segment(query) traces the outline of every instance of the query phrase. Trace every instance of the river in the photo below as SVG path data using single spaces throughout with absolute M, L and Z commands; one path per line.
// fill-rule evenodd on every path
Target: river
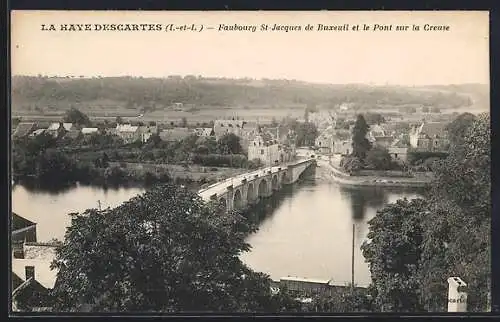
M 419 192 L 412 190 L 408 191 L 392 190 L 371 187 L 363 188 L 344 188 L 330 181 L 326 169 L 319 166 L 313 176 L 306 178 L 298 184 L 273 196 L 272 208 L 268 209 L 257 232 L 247 238 L 253 250 L 242 255 L 242 260 L 255 270 L 267 273 L 274 279 L 290 275 L 318 279 L 332 279 L 339 284 L 351 282 L 352 226 L 355 225 L 355 284 L 366 285 L 371 281 L 369 271 L 360 251 L 360 247 L 368 232 L 368 221 L 386 204 L 403 197 L 412 198 L 419 196 Z M 37 236 L 39 241 L 47 241 L 53 238 L 63 240 L 66 228 L 71 223 L 68 213 L 83 211 L 88 208 L 97 208 L 99 201 L 102 208 L 113 207 L 144 191 L 144 188 L 133 188 L 105 189 L 86 186 L 79 186 L 57 193 L 31 190 L 21 185 L 15 185 L 12 192 L 12 210 L 22 216 L 37 223 Z

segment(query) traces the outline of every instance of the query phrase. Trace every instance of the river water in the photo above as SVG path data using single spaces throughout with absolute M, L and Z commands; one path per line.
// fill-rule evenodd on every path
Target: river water
M 242 260 L 255 270 L 267 273 L 274 279 L 290 275 L 294 276 L 319 279 L 332 279 L 339 284 L 351 282 L 352 231 L 354 223 L 355 257 L 355 284 L 366 285 L 371 281 L 369 271 L 360 251 L 360 247 L 368 232 L 368 221 L 386 204 L 403 197 L 410 198 L 418 197 L 420 192 L 413 190 L 406 191 L 375 188 L 344 188 L 331 181 L 324 167 L 319 167 L 312 176 L 306 177 L 299 183 L 273 196 L 272 205 L 263 217 L 259 230 L 247 239 L 253 250 L 242 255 Z M 53 238 L 63 240 L 66 228 L 71 223 L 68 213 L 84 211 L 89 208 L 97 208 L 100 202 L 101 208 L 114 207 L 138 194 L 143 192 L 144 188 L 131 188 L 107 189 L 85 186 L 78 186 L 59 193 L 31 190 L 21 185 L 16 185 L 12 192 L 12 210 L 22 216 L 37 223 L 37 236 L 39 241 L 47 241 Z

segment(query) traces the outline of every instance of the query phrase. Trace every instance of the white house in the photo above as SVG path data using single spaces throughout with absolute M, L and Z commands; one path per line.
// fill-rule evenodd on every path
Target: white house
M 89 135 L 94 134 L 99 132 L 98 128 L 82 128 L 81 131 L 82 135 Z
M 117 135 L 126 143 L 131 143 L 137 140 L 141 139 L 139 128 L 139 126 L 133 126 L 130 124 L 117 124 L 116 129 L 116 135 Z

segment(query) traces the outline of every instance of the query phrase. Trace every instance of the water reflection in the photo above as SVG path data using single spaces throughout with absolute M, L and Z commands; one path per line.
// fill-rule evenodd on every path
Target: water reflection
M 388 189 L 376 187 L 356 188 L 345 188 L 329 181 L 320 168 L 313 177 L 307 177 L 299 184 L 275 194 L 271 200 L 276 200 L 274 206 L 268 209 L 258 231 L 247 238 L 247 242 L 252 246 L 251 252 L 242 254 L 242 259 L 251 267 L 258 271 L 264 272 L 276 279 L 287 275 L 326 279 L 332 278 L 339 283 L 351 282 L 351 268 L 353 225 L 354 224 L 355 247 L 354 251 L 355 263 L 355 282 L 360 285 L 367 285 L 370 281 L 370 274 L 361 252 L 360 248 L 368 232 L 368 221 L 385 205 L 403 197 L 411 198 L 418 197 L 420 193 L 414 189 Z

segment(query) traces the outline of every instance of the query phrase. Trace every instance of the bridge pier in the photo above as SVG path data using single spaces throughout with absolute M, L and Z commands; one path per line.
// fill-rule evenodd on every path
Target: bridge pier
M 230 183 L 226 181 L 220 183 L 199 191 L 200 196 L 205 200 L 215 200 L 222 204 L 224 208 L 228 211 L 245 207 L 256 203 L 261 199 L 271 197 L 275 191 L 281 190 L 283 186 L 295 183 L 303 172 L 309 167 L 315 163 L 315 160 L 303 160 L 291 165 L 284 167 L 273 167 L 262 170 L 258 170 L 241 179 L 242 176 L 235 177 L 235 181 Z

